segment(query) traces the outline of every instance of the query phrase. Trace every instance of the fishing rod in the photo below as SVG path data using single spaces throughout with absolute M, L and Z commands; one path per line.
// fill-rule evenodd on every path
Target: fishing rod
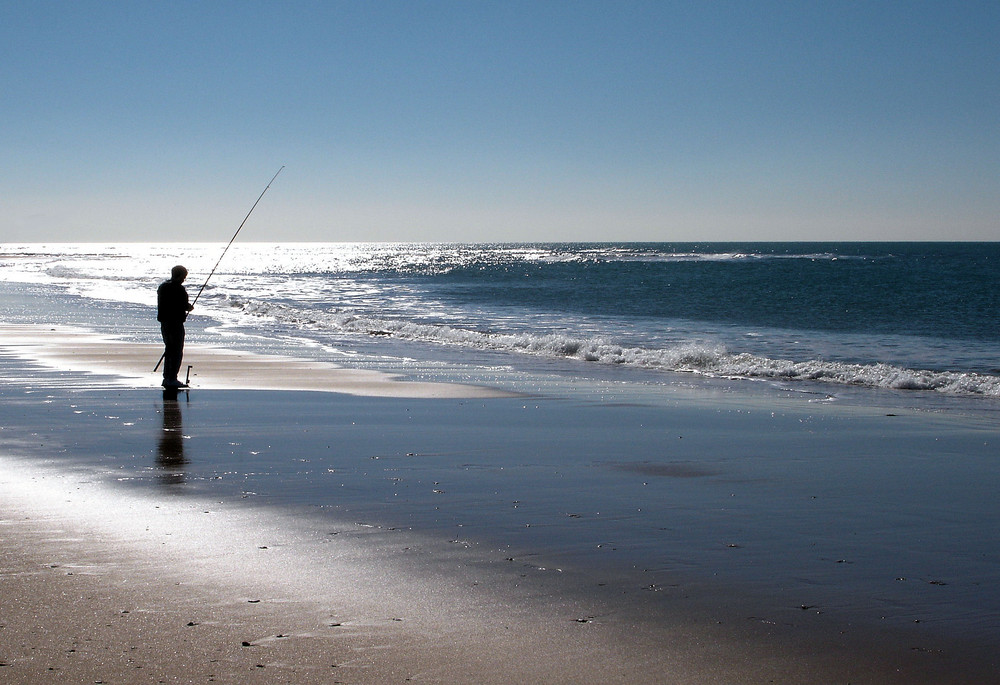
M 282 165 L 265 187 L 254 203 L 225 248 L 216 263 L 200 288 L 194 299 L 191 303 L 192 308 L 197 302 L 212 276 L 221 262 L 229 248 L 233 243 L 259 202 L 270 187 L 273 182 L 286 166 Z M 165 357 L 165 351 L 157 363 L 153 370 L 154 373 L 158 370 Z

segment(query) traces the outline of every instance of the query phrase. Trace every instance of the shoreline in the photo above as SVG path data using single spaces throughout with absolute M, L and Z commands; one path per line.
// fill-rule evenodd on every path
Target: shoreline
M 574 477 L 692 499 L 692 509 L 671 509 L 675 520 L 723 514 L 706 494 L 718 487 L 723 502 L 746 482 L 757 492 L 774 474 L 717 458 L 723 442 L 762 426 L 775 434 L 773 444 L 797 450 L 796 415 L 769 429 L 769 420 L 721 415 L 718 407 L 676 406 L 665 412 L 627 406 L 604 408 L 549 397 L 529 406 L 502 396 L 471 400 L 203 389 L 181 406 L 174 426 L 158 390 L 111 384 L 106 377 L 28 366 L 22 353 L 3 364 L 4 430 L 0 432 L 0 527 L 4 540 L 2 592 L 21 601 L 2 605 L 0 651 L 0 672 L 14 682 L 35 682 L 55 667 L 69 680 L 127 679 L 154 674 L 169 681 L 206 677 L 252 682 L 511 682 L 801 682 L 993 683 L 996 659 L 985 646 L 929 632 L 927 621 L 909 627 L 854 624 L 832 607 L 813 611 L 725 577 L 696 582 L 682 569 L 651 569 L 643 588 L 641 571 L 617 575 L 587 565 L 594 553 L 570 555 L 562 571 L 549 544 L 567 532 L 621 535 L 591 504 L 574 503 L 551 486 Z M 732 554 L 752 565 L 771 558 L 807 568 L 806 561 L 757 547 L 766 541 L 747 532 L 705 541 L 708 562 Z M 282 495 L 281 482 L 289 478 L 293 497 L 305 484 L 341 492 L 328 509 Z M 642 438 L 650 420 L 677 422 L 684 435 Z M 858 565 L 813 561 L 835 577 L 862 570 L 866 548 L 857 548 Z M 678 453 L 661 468 L 648 464 L 642 445 Z M 892 419 L 861 415 L 860 436 L 892 425 Z M 536 490 L 510 486 L 509 475 L 525 469 L 527 482 L 543 477 Z M 618 463 L 560 461 L 589 451 Z M 625 434 L 639 441 L 631 453 L 613 454 Z M 821 435 L 853 445 L 839 423 Z M 239 462 L 248 461 L 243 481 L 225 487 Z M 480 535 L 488 528 L 512 545 L 495 547 Z M 312 471 L 280 472 L 289 461 L 313 463 Z M 906 591 L 948 593 L 946 588 L 895 584 Z M 754 502 L 742 515 L 741 528 L 761 513 Z M 561 487 L 603 495 L 577 479 Z M 321 452 L 331 436 L 340 441 L 332 458 Z M 839 512 L 838 492 L 819 498 Z M 663 544 L 678 545 L 685 539 L 666 531 Z M 952 593 L 967 586 L 948 576 Z M 602 443 L 603 430 L 623 431 Z
M 348 369 L 324 362 L 211 347 L 206 345 L 187 344 L 184 351 L 184 369 L 190 365 L 195 368 L 191 380 L 200 389 L 276 390 L 330 392 L 371 397 L 436 398 L 488 398 L 517 396 L 512 393 L 489 387 L 459 384 L 404 381 L 390 374 L 370 370 Z M 112 376 L 131 387 L 153 386 L 160 377 L 147 365 L 162 352 L 162 345 L 124 341 L 71 326 L 15 325 L 0 322 L 0 346 L 25 359 L 63 371 Z

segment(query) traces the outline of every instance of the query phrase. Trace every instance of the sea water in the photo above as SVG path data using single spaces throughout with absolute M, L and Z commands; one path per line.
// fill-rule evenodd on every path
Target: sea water
M 841 396 L 847 388 L 903 390 L 947 396 L 1000 398 L 1000 243 L 296 244 L 234 244 L 219 261 L 224 245 L 68 244 L 0 245 L 0 282 L 33 286 L 43 293 L 69 296 L 79 307 L 67 320 L 132 337 L 157 334 L 149 320 L 157 286 L 176 262 L 189 268 L 188 290 L 198 300 L 192 328 L 226 336 L 228 344 L 262 350 L 292 350 L 345 363 L 387 365 L 397 372 L 427 372 L 428 368 L 469 378 L 519 375 L 607 376 L 643 383 L 669 383 L 677 376 L 764 381 Z M 5 313 L 7 319 L 50 324 L 56 313 L 43 310 Z M 113 315 L 102 318 L 95 312 L 110 308 Z
M 1000 639 L 995 437 L 1000 410 L 1000 244 L 955 243 L 717 244 L 234 244 L 219 262 L 225 245 L 0 245 L 0 321 L 76 325 L 135 342 L 158 342 L 154 290 L 178 262 L 191 270 L 186 287 L 197 304 L 187 326 L 190 341 L 391 371 L 407 378 L 483 383 L 525 392 L 528 399 L 442 404 L 362 398 L 317 399 L 301 392 L 251 397 L 235 391 L 194 392 L 178 407 L 150 391 L 121 401 L 100 391 L 73 390 L 58 371 L 49 391 L 39 369 L 26 385 L 5 374 L 2 445 L 55 464 L 82 465 L 118 484 L 220 500 L 329 512 L 333 518 L 410 531 L 579 568 L 607 564 L 629 575 L 631 586 L 658 589 L 681 573 L 775 596 L 784 608 L 821 604 L 828 615 L 927 628 L 997 644 Z M 17 420 L 9 407 L 45 404 L 44 416 Z

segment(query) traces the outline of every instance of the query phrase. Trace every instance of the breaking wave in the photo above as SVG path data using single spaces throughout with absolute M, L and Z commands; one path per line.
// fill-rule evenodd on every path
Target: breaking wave
M 731 352 L 721 345 L 683 343 L 660 349 L 624 346 L 600 337 L 576 337 L 565 334 L 506 333 L 474 330 L 454 326 L 361 315 L 349 312 L 304 312 L 300 309 L 276 303 L 228 298 L 228 305 L 246 316 L 266 318 L 305 329 L 390 337 L 396 339 L 528 355 L 556 359 L 572 359 L 600 364 L 623 365 L 668 372 L 694 373 L 712 377 L 821 382 L 882 389 L 930 391 L 954 395 L 1000 397 L 1000 376 L 988 374 L 911 369 L 884 363 L 861 364 L 815 359 L 804 361 L 776 359 L 744 352 Z

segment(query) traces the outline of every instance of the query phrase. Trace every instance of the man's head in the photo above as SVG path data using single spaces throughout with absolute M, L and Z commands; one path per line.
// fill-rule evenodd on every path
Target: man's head
M 171 279 L 176 282 L 181 283 L 183 282 L 188 274 L 187 270 L 184 266 L 178 265 L 172 268 L 171 273 Z

